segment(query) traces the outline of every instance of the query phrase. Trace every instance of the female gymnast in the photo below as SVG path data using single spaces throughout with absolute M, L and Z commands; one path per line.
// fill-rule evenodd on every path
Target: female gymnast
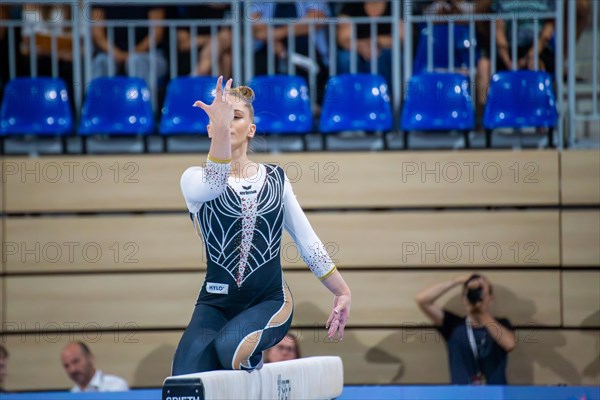
M 181 188 L 196 231 L 201 230 L 207 254 L 207 272 L 191 320 L 180 341 L 173 360 L 172 374 L 177 375 L 215 370 L 253 370 L 262 363 L 262 351 L 276 344 L 283 339 L 292 322 L 293 298 L 283 277 L 280 261 L 282 227 L 288 231 L 298 246 L 306 264 L 334 296 L 333 309 L 326 323 L 330 340 L 337 334 L 342 340 L 351 305 L 351 292 L 310 225 L 294 195 L 289 181 L 280 167 L 252 162 L 247 155 L 248 143 L 255 133 L 252 89 L 242 86 L 232 89 L 232 78 L 227 81 L 223 90 L 223 76 L 217 79 L 215 100 L 209 105 L 199 101 L 193 104 L 205 111 L 211 120 L 207 128 L 211 143 L 207 160 L 203 167 L 191 167 L 184 172 L 181 179 Z

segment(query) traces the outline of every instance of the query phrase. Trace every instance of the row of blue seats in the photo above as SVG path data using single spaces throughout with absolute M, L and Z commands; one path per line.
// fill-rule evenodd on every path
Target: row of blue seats
M 97 78 L 88 86 L 77 131 L 79 135 L 149 135 L 156 131 L 149 90 L 145 82 L 138 78 L 117 76 Z M 74 128 L 74 122 L 65 84 L 60 79 L 46 78 L 15 78 L 5 88 L 0 114 L 0 136 L 24 135 L 72 135 Z M 448 130 L 470 131 L 474 129 L 475 117 L 467 79 L 463 75 L 451 73 L 422 73 L 412 77 L 407 86 L 400 124 L 401 131 L 443 131 Z M 382 76 L 367 74 L 345 74 L 331 77 L 327 85 L 317 130 L 322 133 L 349 131 L 394 131 L 392 109 L 387 85 Z M 554 128 L 558 119 L 551 77 L 542 71 L 512 71 L 495 74 L 492 78 L 483 123 L 487 130 L 503 127 L 539 127 Z M 256 76 L 249 84 L 255 92 L 255 120 L 258 131 L 267 134 L 307 134 L 315 131 L 308 87 L 303 77 L 282 75 Z M 216 81 L 215 77 L 180 77 L 169 82 L 157 132 L 162 135 L 205 134 L 208 118 L 204 112 L 191 106 L 195 100 L 212 103 Z

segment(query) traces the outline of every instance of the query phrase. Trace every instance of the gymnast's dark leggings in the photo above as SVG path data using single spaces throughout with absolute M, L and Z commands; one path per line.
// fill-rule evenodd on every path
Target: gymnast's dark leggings
M 205 304 L 196 304 L 191 320 L 182 337 L 175 354 L 172 369 L 172 375 L 178 375 L 215 370 L 250 370 L 255 368 L 262 358 L 262 351 L 273 346 L 283 339 L 291 324 L 293 303 L 290 296 L 285 297 L 289 300 L 281 301 L 269 300 L 258 304 L 242 312 L 229 321 L 218 308 Z

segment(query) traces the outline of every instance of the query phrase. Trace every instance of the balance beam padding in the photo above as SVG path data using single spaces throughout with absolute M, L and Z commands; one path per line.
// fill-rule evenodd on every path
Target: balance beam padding
M 340 357 L 310 357 L 294 360 L 265 364 L 262 369 L 250 372 L 244 371 L 214 371 L 169 377 L 164 381 L 162 396 L 162 400 L 200 400 L 253 399 L 322 400 L 335 398 L 341 395 L 343 388 L 343 365 Z

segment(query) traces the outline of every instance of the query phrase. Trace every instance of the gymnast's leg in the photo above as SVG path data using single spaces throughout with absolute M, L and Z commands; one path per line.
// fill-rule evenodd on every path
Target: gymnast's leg
M 241 369 L 250 370 L 255 368 L 262 359 L 262 351 L 278 343 L 285 335 L 289 329 L 292 319 L 292 303 L 291 298 L 283 302 L 271 300 L 261 303 L 246 310 L 238 315 L 226 324 L 215 341 L 216 349 L 220 364 L 227 369 Z
M 223 369 L 223 367 L 219 362 L 215 348 L 215 339 L 219 333 L 228 321 L 217 308 L 203 304 L 198 304 L 195 308 L 190 322 L 183 335 L 176 350 L 173 362 L 172 371 L 172 375 L 178 375 Z

